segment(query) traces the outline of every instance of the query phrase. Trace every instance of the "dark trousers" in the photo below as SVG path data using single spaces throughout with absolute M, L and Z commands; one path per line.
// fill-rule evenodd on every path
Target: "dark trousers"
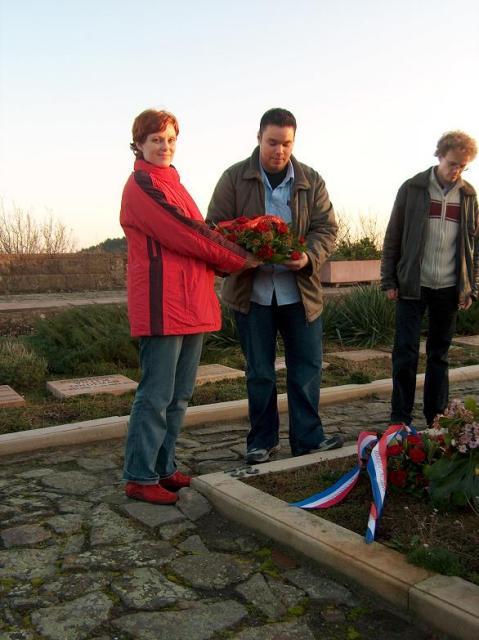
M 275 304 L 268 306 L 251 303 L 250 312 L 246 314 L 235 312 L 241 346 L 247 362 L 247 385 L 251 428 L 247 438 L 247 449 L 262 448 L 270 449 L 279 442 L 279 427 L 275 365 L 277 332 L 283 337 L 287 370 L 287 389 L 289 413 L 289 439 L 293 455 L 300 455 L 318 446 L 324 437 L 319 411 L 319 401 L 322 366 L 322 321 L 320 317 L 311 323 L 307 322 L 302 303 L 279 306 Z
M 447 405 L 449 388 L 448 371 L 448 351 L 454 334 L 457 314 L 458 297 L 456 288 L 452 287 L 435 290 L 421 286 L 421 298 L 417 300 L 399 299 L 396 308 L 396 330 L 393 354 L 393 381 L 391 422 L 396 423 L 402 422 L 411 424 L 415 395 L 421 326 L 424 313 L 428 310 L 428 324 L 426 348 L 427 361 L 424 390 L 424 415 L 429 425 L 436 415 L 443 412 Z

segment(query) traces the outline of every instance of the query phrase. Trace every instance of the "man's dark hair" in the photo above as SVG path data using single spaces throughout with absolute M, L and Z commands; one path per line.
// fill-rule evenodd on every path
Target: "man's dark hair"
M 295 116 L 290 111 L 280 108 L 272 108 L 264 113 L 260 121 L 260 125 L 259 134 L 261 135 L 266 127 L 269 125 L 273 125 L 281 127 L 292 127 L 295 133 L 297 126 Z

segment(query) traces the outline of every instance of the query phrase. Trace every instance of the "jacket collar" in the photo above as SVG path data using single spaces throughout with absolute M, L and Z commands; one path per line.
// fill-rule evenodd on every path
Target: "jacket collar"
M 254 150 L 243 173 L 243 179 L 253 179 L 262 181 L 261 170 L 260 172 L 259 149 L 258 145 Z M 294 171 L 294 179 L 293 186 L 294 190 L 301 189 L 310 189 L 311 185 L 306 177 L 301 165 L 292 154 L 291 161 Z
M 179 175 L 176 169 L 173 165 L 166 167 L 162 167 L 146 161 L 142 159 L 136 159 L 134 163 L 134 171 L 144 171 L 159 178 L 165 180 L 163 181 L 178 182 L 179 180 Z
M 429 188 L 429 183 L 431 171 L 434 167 L 431 167 L 426 170 L 415 175 L 410 181 L 410 186 L 416 186 L 420 188 Z M 469 183 L 462 179 L 461 180 L 462 184 L 460 189 L 464 194 L 473 196 L 477 194 L 473 186 Z

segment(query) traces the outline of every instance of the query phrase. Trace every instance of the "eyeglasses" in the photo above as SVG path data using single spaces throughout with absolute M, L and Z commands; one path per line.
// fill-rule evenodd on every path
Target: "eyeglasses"
M 468 171 L 469 167 L 468 168 L 467 163 L 462 164 L 452 161 L 446 160 L 447 164 L 450 169 L 459 169 L 460 172 L 463 172 Z

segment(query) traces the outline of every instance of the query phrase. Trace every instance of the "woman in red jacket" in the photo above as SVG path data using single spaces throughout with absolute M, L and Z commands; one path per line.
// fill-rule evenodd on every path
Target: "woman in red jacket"
M 218 330 L 221 325 L 220 309 L 214 290 L 214 271 L 229 273 L 258 265 L 252 256 L 208 228 L 193 200 L 181 183 L 178 173 L 172 164 L 179 129 L 177 119 L 169 112 L 150 110 L 141 113 L 134 121 L 132 149 L 136 157 L 134 171 L 128 179 L 123 192 L 120 219 L 128 243 L 128 311 L 132 336 L 139 337 L 140 363 L 142 374 L 131 412 L 126 443 L 124 474 L 126 496 L 144 501 L 172 505 L 177 499 L 175 491 L 190 484 L 190 478 L 176 470 L 175 447 L 188 402 L 193 391 L 200 357 L 204 332 Z

